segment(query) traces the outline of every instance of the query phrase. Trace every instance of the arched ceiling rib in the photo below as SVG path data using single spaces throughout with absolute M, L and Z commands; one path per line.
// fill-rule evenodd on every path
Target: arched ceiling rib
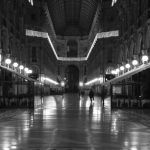
M 55 30 L 55 31 L 57 35 L 57 32 L 60 28 L 65 27 L 66 24 L 65 19 L 65 11 L 64 4 L 64 0 L 49 0 L 47 1 L 49 10 L 52 20 Z
M 65 29 L 72 28 L 70 27 L 74 27 L 78 28 L 78 31 L 82 31 L 83 30 L 85 32 L 81 32 L 79 36 L 82 35 L 80 36 L 88 35 L 90 31 L 91 26 L 93 21 L 94 16 L 97 9 L 98 4 L 98 0 L 49 0 L 47 1 L 49 10 L 52 20 L 55 30 L 55 31 L 57 35 L 61 35 L 65 33 Z M 70 37 L 72 34 L 70 29 L 70 31 Z

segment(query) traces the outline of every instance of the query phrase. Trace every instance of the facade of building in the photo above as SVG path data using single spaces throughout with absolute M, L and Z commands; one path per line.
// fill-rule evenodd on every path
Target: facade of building
M 150 97 L 149 92 L 150 88 L 149 75 L 150 71 L 149 66 L 149 32 L 150 26 L 149 28 L 150 8 L 150 1 L 144 1 L 144 4 L 141 0 L 135 1 L 136 0 L 128 1 L 129 0 L 124 1 L 120 0 L 113 6 L 118 9 L 119 17 L 120 30 L 120 34 L 116 50 L 117 59 L 116 64 L 116 69 L 120 69 L 117 74 L 118 74 L 116 78 L 109 81 L 107 85 L 111 84 L 110 86 L 112 98 L 112 106 L 117 107 L 132 107 L 130 108 L 136 107 L 140 108 L 141 107 L 150 107 L 149 102 L 150 103 L 149 99 Z
M 112 8 L 110 0 L 104 2 L 94 1 L 69 2 L 65 3 L 62 0 L 58 3 L 54 1 L 43 1 L 35 0 L 33 6 L 27 1 L 23 0 L 17 1 L 3 0 L 2 2 L 0 14 L 0 42 L 1 62 L 1 66 L 15 71 L 26 77 L 28 77 L 41 83 L 42 93 L 49 94 L 54 91 L 63 90 L 70 92 L 92 88 L 96 94 L 101 94 L 103 86 L 101 84 L 118 76 L 111 72 L 129 63 L 131 67 L 122 71 L 119 71 L 118 75 L 122 75 L 135 68 L 132 62 L 135 58 L 138 62 L 137 67 L 143 65 L 142 56 L 145 55 L 149 56 L 149 37 L 150 33 L 149 20 L 150 15 L 149 10 L 150 4 L 148 0 L 143 3 L 139 0 L 137 1 L 133 0 L 117 1 Z M 131 86 L 128 86 L 126 91 L 132 91 L 130 96 L 138 95 L 135 93 L 140 93 L 138 96 L 141 96 L 141 83 L 142 81 L 142 89 L 147 96 L 149 96 L 149 77 L 148 79 L 149 69 L 148 69 L 141 73 L 135 74 L 130 78 L 131 81 L 140 83 L 131 90 Z M 19 68 L 13 66 L 14 62 L 17 62 L 19 66 L 22 65 L 31 69 L 32 73 L 29 74 Z M 7 58 L 11 59 L 11 63 L 7 65 L 6 60 Z M 114 31 L 119 31 L 119 35 L 115 35 Z M 90 15 L 87 19 L 85 12 Z M 111 89 L 106 89 L 109 94 Z M 123 79 L 128 82 L 129 79 Z
M 35 96 L 40 96 L 41 92 L 41 87 L 40 82 L 29 77 L 30 76 L 29 71 L 31 69 L 28 48 L 26 38 L 26 19 L 27 5 L 27 1 L 22 0 L 20 1 L 15 0 L 11 1 L 7 0 L 3 0 L 1 1 L 0 12 L 0 108 L 9 108 L 13 107 L 26 108 L 34 108 L 37 103 Z

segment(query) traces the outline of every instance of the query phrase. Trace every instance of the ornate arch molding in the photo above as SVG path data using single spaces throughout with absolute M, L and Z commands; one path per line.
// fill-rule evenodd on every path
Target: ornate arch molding
M 63 69 L 65 69 L 69 66 L 71 65 L 76 66 L 79 70 L 80 72 L 80 68 L 78 64 L 72 63 L 70 63 L 64 66 L 66 67 Z
M 114 70 L 115 70 L 115 66 L 113 65 L 108 65 L 105 69 L 105 74 L 111 74 L 111 71 Z
M 39 67 L 35 65 L 32 65 L 28 68 L 33 68 L 34 70 L 34 68 L 38 71 L 35 73 L 39 74 L 40 72 L 40 71 Z

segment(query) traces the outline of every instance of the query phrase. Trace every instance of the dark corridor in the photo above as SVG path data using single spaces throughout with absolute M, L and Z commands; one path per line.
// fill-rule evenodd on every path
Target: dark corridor
M 66 82 L 65 91 L 68 92 L 78 92 L 79 77 L 79 70 L 76 66 L 72 65 L 68 65 L 70 66 L 67 66 L 65 72 L 66 78 Z

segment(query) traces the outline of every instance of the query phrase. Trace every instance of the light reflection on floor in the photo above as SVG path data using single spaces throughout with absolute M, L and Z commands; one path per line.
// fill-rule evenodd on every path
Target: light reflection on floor
M 109 98 L 105 99 L 105 108 L 102 107 L 101 98 L 96 96 L 92 104 L 87 96 L 81 97 L 77 94 L 64 94 L 66 95 L 52 96 L 48 96 L 43 99 L 44 103 L 43 107 L 32 110 L 21 110 L 17 109 L 9 110 L 0 110 L 0 150 L 150 150 L 150 110 L 111 110 L 110 106 L 110 102 Z

